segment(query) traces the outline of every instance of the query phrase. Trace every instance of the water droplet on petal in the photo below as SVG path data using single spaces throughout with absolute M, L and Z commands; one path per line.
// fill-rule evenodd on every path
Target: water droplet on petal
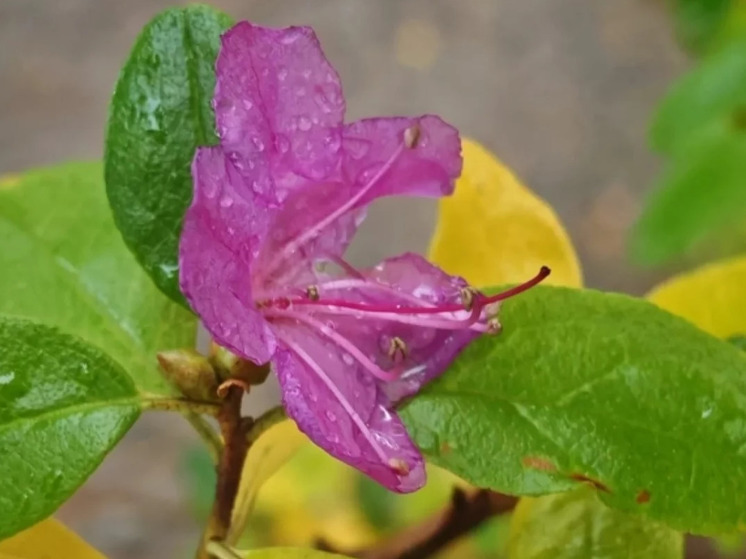
M 281 153 L 287 153 L 290 148 L 290 141 L 285 135 L 279 134 L 276 137 L 275 142 L 277 150 Z
M 277 72 L 277 76 L 279 81 L 283 81 L 287 78 L 288 74 L 288 70 L 284 67 L 280 67 Z
M 342 357 L 344 363 L 350 366 L 354 364 L 354 360 L 350 354 L 344 353 Z
M 253 137 L 252 141 L 256 149 L 260 152 L 264 150 L 265 146 L 263 141 L 258 137 Z
M 228 194 L 224 194 L 221 199 L 220 202 L 220 206 L 224 208 L 228 208 L 232 206 L 234 202 L 233 198 Z
M 311 121 L 308 117 L 304 116 L 300 116 L 298 120 L 298 128 L 302 131 L 306 131 L 310 130 L 312 126 L 312 122 Z
M 336 421 L 337 417 L 335 413 L 329 410 L 328 409 L 325 413 L 326 416 L 328 420 L 333 422 Z

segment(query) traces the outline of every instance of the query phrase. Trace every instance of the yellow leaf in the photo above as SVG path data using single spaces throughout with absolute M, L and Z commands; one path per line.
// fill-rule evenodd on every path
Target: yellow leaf
M 102 555 L 78 536 L 56 520 L 49 518 L 7 539 L 0 542 L 0 559 L 105 559 Z
M 550 266 L 552 273 L 545 283 L 549 284 L 579 287 L 582 283 L 581 271 L 572 243 L 553 210 L 527 188 L 491 153 L 473 140 L 463 139 L 464 169 L 457 182 L 454 195 L 440 200 L 438 221 L 429 252 L 430 259 L 449 273 L 460 275 L 476 287 L 485 287 L 522 282 L 534 276 L 542 265 Z
M 692 271 L 669 279 L 652 290 L 647 296 L 649 300 L 664 309 L 688 320 L 709 333 L 718 337 L 725 338 L 738 334 L 746 334 L 746 261 L 746 257 L 739 257 L 708 264 Z
M 250 448 L 245 461 L 238 493 L 234 507 L 231 525 L 231 530 L 226 541 L 235 543 L 245 529 L 256 499 L 259 489 L 281 466 L 285 464 L 308 439 L 297 428 L 294 422 L 290 420 L 284 420 L 268 429 Z
M 16 186 L 20 181 L 20 176 L 16 175 L 6 175 L 4 176 L 0 176 L 0 190 L 7 190 L 12 188 Z

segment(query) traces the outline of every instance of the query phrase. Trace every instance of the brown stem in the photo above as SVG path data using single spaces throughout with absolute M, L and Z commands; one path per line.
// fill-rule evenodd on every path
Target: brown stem
M 207 524 L 197 556 L 198 559 L 209 559 L 207 544 L 211 541 L 224 539 L 229 529 L 232 511 L 239 485 L 244 461 L 248 450 L 248 445 L 245 432 L 246 420 L 241 417 L 241 406 L 244 390 L 241 386 L 229 385 L 224 391 L 224 395 L 217 418 L 224 443 L 222 452 L 217 467 L 217 480 L 215 501 Z
M 517 503 L 518 498 L 483 489 L 466 492 L 459 488 L 455 488 L 449 505 L 421 523 L 397 533 L 390 538 L 367 548 L 352 551 L 335 549 L 323 540 L 316 543 L 321 550 L 336 552 L 359 559 L 424 559 L 432 556 L 452 542 L 476 528 L 491 517 L 511 511 Z

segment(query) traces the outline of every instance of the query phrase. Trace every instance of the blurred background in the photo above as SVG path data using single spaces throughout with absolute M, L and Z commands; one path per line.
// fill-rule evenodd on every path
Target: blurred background
M 629 263 L 624 239 L 661 164 L 648 147 L 647 131 L 651 113 L 674 79 L 694 64 L 675 37 L 673 20 L 665 2 L 652 0 L 289 0 L 214 0 L 213 4 L 237 18 L 269 25 L 309 24 L 315 28 L 327 54 L 342 76 L 350 119 L 373 115 L 437 113 L 492 150 L 559 213 L 578 250 L 588 286 L 641 294 L 672 269 L 645 271 Z M 180 2 L 161 0 L 0 0 L 0 175 L 62 160 L 100 158 L 108 101 L 120 67 L 141 27 L 157 12 Z M 193 448 L 195 440 L 185 422 L 165 415 L 143 417 L 86 485 L 61 511 L 61 517 L 111 558 L 163 559 L 190 556 L 211 491 L 209 462 Z M 329 528 L 309 519 L 326 517 L 331 524 L 352 499 L 366 501 L 362 512 L 346 515 L 349 526 L 335 525 L 334 531 L 366 537 L 421 515 L 448 494 L 448 481 L 436 482 L 415 500 L 395 501 L 349 472 L 332 479 L 327 459 L 311 449 L 290 464 L 262 495 L 259 516 L 310 508 L 312 515 L 300 512 L 276 531 L 261 523 L 261 539 L 304 543 Z M 351 260 L 362 265 L 405 250 L 424 251 L 433 227 L 435 205 L 429 201 L 395 200 L 375 207 L 352 249 Z M 478 535 L 472 551 L 492 556 L 499 547 L 501 526 L 493 526 Z M 310 473 L 325 479 L 309 495 L 289 492 L 291 478 Z

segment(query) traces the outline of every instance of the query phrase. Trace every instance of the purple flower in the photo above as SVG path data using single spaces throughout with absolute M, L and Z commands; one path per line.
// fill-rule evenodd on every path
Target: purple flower
M 356 270 L 341 258 L 372 200 L 389 195 L 441 196 L 450 194 L 461 169 L 459 132 L 436 116 L 367 119 L 344 125 L 345 104 L 338 76 L 326 59 L 311 28 L 269 29 L 242 21 L 224 35 L 217 63 L 217 84 L 213 101 L 221 145 L 199 148 L 193 163 L 194 199 L 186 215 L 180 246 L 181 288 L 217 343 L 256 363 L 272 362 L 282 387 L 284 407 L 302 431 L 325 450 L 395 491 L 410 492 L 424 485 L 424 461 L 395 412 L 394 405 L 440 374 L 472 338 L 495 329 L 494 302 L 512 293 L 488 298 L 472 290 L 461 278 L 449 276 L 413 253 L 386 260 L 372 269 Z

